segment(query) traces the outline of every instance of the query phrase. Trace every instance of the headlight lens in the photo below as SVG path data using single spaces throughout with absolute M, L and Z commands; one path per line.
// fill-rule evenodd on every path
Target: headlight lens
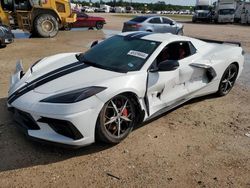
M 75 90 L 68 92 L 63 93 L 52 96 L 42 100 L 39 102 L 56 103 L 75 103 L 81 101 L 90 97 L 106 89 L 106 87 L 91 86 L 93 87 L 89 87 Z

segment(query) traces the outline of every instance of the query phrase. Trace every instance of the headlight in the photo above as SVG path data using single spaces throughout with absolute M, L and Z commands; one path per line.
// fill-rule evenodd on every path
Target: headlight
M 39 102 L 56 103 L 75 103 L 81 101 L 90 97 L 106 89 L 106 87 L 102 87 L 94 86 L 93 87 L 89 87 L 75 90 L 68 92 L 63 93 L 52 96 L 42 100 Z

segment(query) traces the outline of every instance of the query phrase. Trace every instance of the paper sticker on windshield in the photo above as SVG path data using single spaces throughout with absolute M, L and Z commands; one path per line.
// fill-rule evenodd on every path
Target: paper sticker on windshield
M 131 50 L 128 52 L 128 56 L 129 55 L 137 57 L 144 59 L 146 59 L 148 55 L 148 54 L 141 52 L 133 50 Z

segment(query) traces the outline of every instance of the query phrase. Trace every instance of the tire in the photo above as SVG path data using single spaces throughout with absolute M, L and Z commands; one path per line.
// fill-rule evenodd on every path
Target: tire
M 37 32 L 38 36 L 45 38 L 50 38 L 55 37 L 58 33 L 59 29 L 59 25 L 58 22 L 55 17 L 50 14 L 40 14 L 42 15 L 38 15 L 34 22 L 34 29 L 36 34 Z
M 68 24 L 62 27 L 61 30 L 70 31 L 72 29 L 73 25 L 74 24 L 69 23 Z
M 5 40 L 0 38 L 0 48 L 5 48 L 7 45 L 1 40 Z
M 148 32 L 152 32 L 152 30 L 145 30 Z
M 97 30 L 101 30 L 102 29 L 104 24 L 102 23 L 104 22 L 96 22 L 96 28 Z
M 221 79 L 219 87 L 218 92 L 217 91 L 218 96 L 224 96 L 228 94 L 230 92 L 234 85 L 237 77 L 238 75 L 238 67 L 234 64 L 229 65 L 228 67 L 223 74 L 222 78 Z
M 0 48 L 4 48 L 8 45 L 5 44 L 2 44 L 0 41 Z
M 128 97 L 124 95 L 117 95 L 105 103 L 99 115 L 96 127 L 96 136 L 97 140 L 105 142 L 111 144 L 117 144 L 127 137 L 132 130 L 136 121 L 136 115 L 135 106 L 132 100 Z

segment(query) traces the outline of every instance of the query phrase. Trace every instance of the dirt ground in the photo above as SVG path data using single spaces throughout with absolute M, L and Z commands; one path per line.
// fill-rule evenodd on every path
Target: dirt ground
M 243 83 L 236 85 L 229 95 L 219 98 L 212 96 L 196 99 L 170 112 L 163 115 L 154 121 L 139 127 L 130 134 L 128 138 L 118 145 L 112 147 L 102 144 L 96 144 L 76 150 L 63 149 L 30 141 L 17 129 L 11 115 L 6 108 L 6 99 L 8 88 L 9 76 L 14 69 L 16 60 L 22 59 L 25 69 L 39 58 L 61 52 L 84 51 L 88 48 L 91 41 L 105 37 L 102 31 L 91 30 L 89 31 L 63 31 L 54 39 L 18 39 L 6 48 L 0 50 L 0 187 L 193 187 L 250 187 L 250 138 L 244 134 L 250 132 L 250 89 Z M 234 40 L 242 42 L 244 50 L 250 53 L 250 27 L 234 25 L 210 25 L 185 23 L 185 35 L 223 40 Z M 108 14 L 100 14 L 108 20 L 105 29 L 120 30 L 122 23 L 126 18 L 115 17 Z

